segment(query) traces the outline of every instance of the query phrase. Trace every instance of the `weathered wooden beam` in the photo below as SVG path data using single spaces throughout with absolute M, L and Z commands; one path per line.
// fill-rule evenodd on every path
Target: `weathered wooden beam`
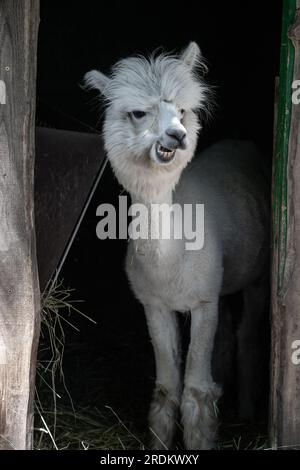
M 35 100 L 37 36 L 39 19 L 39 0 L 0 0 L 0 81 L 1 85 L 0 116 L 0 449 L 28 449 L 32 448 L 33 424 L 33 409 L 36 355 L 39 333 L 40 300 L 35 248 L 33 193 Z
M 270 440 L 273 448 L 295 448 L 300 449 L 300 365 L 295 360 L 294 349 L 300 339 L 300 104 L 292 104 L 292 81 L 300 79 L 300 1 L 297 0 L 297 11 L 295 0 L 286 1 L 283 24 L 282 49 L 277 128 L 274 163 L 273 200 L 273 251 L 272 274 L 272 360 L 270 418 Z

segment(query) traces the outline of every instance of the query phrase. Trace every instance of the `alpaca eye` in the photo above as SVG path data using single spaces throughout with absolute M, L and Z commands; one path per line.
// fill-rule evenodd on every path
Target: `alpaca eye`
M 143 118 L 146 114 L 144 111 L 140 111 L 136 110 L 138 111 L 132 111 L 132 113 L 130 113 L 134 118 L 139 119 Z
M 185 113 L 185 109 L 181 109 L 180 112 L 182 115 Z

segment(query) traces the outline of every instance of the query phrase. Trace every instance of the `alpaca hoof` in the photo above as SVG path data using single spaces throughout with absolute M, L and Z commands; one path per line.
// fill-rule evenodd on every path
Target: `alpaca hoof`
M 185 390 L 183 395 L 181 407 L 183 428 L 184 428 L 184 441 L 186 449 L 193 450 L 206 450 L 214 448 L 217 434 L 218 423 L 216 403 L 221 394 L 220 389 L 214 384 L 209 390 L 205 391 L 191 387 Z
M 153 400 L 151 406 L 149 417 L 149 422 L 152 441 L 150 446 L 154 450 L 166 450 L 171 447 L 176 425 L 176 420 L 178 412 L 179 403 L 177 399 L 171 396 L 165 388 L 158 386 L 155 391 Z

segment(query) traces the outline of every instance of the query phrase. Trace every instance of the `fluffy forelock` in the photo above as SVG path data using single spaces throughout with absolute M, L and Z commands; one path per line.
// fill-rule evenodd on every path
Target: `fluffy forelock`
M 197 110 L 205 108 L 207 101 L 208 90 L 206 86 L 200 79 L 197 72 L 199 67 L 194 67 L 193 71 L 187 64 L 177 56 L 168 55 L 163 53 L 158 55 L 153 54 L 149 57 L 136 56 L 123 59 L 116 63 L 112 69 L 111 78 L 105 92 L 106 98 L 109 103 L 124 111 L 131 111 L 140 107 L 143 109 L 151 107 L 160 100 L 164 100 L 173 102 L 181 108 Z

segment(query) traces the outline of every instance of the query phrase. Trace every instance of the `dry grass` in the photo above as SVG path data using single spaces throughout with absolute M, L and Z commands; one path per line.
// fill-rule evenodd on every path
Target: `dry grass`
M 75 409 L 71 394 L 66 384 L 63 368 L 63 363 L 65 348 L 65 342 L 64 323 L 79 333 L 79 329 L 76 325 L 76 314 L 85 317 L 87 321 L 96 322 L 82 312 L 77 305 L 82 301 L 72 300 L 74 290 L 63 287 L 63 281 L 58 281 L 42 297 L 42 326 L 38 357 L 36 395 L 35 406 L 36 410 L 35 449 L 40 450 L 54 450 L 73 449 L 84 450 L 93 449 L 104 450 L 125 449 L 129 450 L 136 449 L 144 449 L 143 436 L 138 436 L 130 429 L 134 427 L 130 421 L 125 424 L 111 407 L 105 407 L 101 413 L 97 407 L 82 407 Z M 99 390 L 91 390 L 91 394 L 99 393 L 99 396 L 103 395 L 103 388 Z
M 120 450 L 118 449 L 128 450 L 145 449 L 143 441 L 129 430 L 130 426 L 125 425 L 122 421 L 117 419 L 113 412 L 102 413 L 96 408 L 83 408 L 78 410 L 74 413 L 68 406 L 61 406 L 56 409 L 56 439 L 50 436 L 51 431 L 43 426 L 36 430 L 36 437 L 35 448 L 41 450 L 49 450 L 53 449 L 62 450 L 68 449 L 79 450 Z M 46 422 L 48 420 L 53 421 L 53 412 L 44 410 L 43 415 Z

